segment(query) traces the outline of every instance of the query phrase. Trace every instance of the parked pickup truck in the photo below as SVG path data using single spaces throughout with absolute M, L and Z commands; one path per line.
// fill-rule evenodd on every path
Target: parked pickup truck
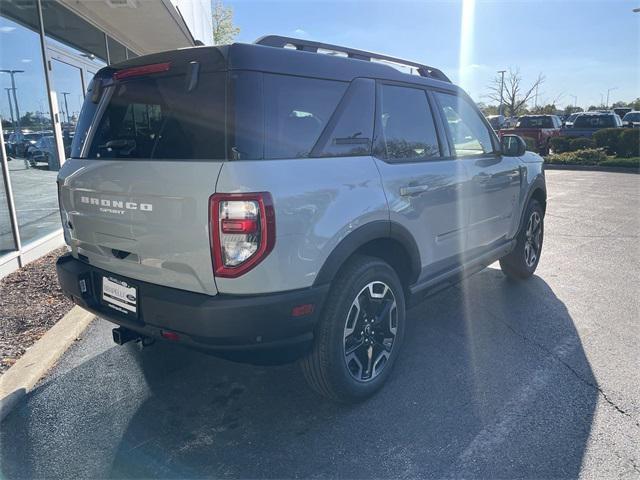
M 606 128 L 615 128 L 622 127 L 622 121 L 618 115 L 612 112 L 608 113 L 596 112 L 598 113 L 581 113 L 575 120 L 572 127 L 561 129 L 561 136 L 574 137 L 584 137 L 589 138 L 598 130 Z
M 559 117 L 554 115 L 526 115 L 519 118 L 514 128 L 502 129 L 499 132 L 499 136 L 516 134 L 522 137 L 529 137 L 534 141 L 538 153 L 545 155 L 549 153 L 549 141 L 551 137 L 559 136 L 562 128 L 562 123 Z

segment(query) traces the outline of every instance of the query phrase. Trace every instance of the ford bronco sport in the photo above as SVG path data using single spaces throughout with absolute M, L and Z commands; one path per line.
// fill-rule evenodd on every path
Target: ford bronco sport
M 115 341 L 162 339 L 227 357 L 252 360 L 254 354 L 286 360 L 298 359 L 308 383 L 319 393 L 339 401 L 355 401 L 373 394 L 389 376 L 402 347 L 407 305 L 498 260 L 506 276 L 522 280 L 534 274 L 542 248 L 546 192 L 541 157 L 526 151 L 521 137 L 506 134 L 500 142 L 472 100 L 440 71 L 432 67 L 365 51 L 271 35 L 251 44 L 191 48 L 139 57 L 98 71 L 82 109 L 71 152 L 58 177 L 62 224 L 70 252 L 56 262 L 60 286 L 77 304 L 120 326 L 113 331 Z M 410 66 L 418 75 L 399 70 Z

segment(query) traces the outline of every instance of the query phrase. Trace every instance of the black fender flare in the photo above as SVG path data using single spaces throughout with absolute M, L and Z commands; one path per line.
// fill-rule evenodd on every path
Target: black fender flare
M 517 232 L 521 231 L 525 217 L 525 211 L 531 199 L 536 191 L 539 190 L 543 192 L 545 199 L 545 204 L 546 206 L 546 199 L 547 195 L 545 178 L 542 174 L 538 174 L 532 183 L 529 188 L 526 195 L 526 199 L 523 203 L 523 208 L 520 214 L 520 218 Z M 543 206 L 544 209 L 546 210 L 545 206 Z
M 330 283 L 336 275 L 346 260 L 360 248 L 371 241 L 381 239 L 391 239 L 396 241 L 402 246 L 409 256 L 409 263 L 411 270 L 409 280 L 410 285 L 417 280 L 421 269 L 421 261 L 418 247 L 413 236 L 406 228 L 398 223 L 387 220 L 377 220 L 358 227 L 341 240 L 328 256 L 315 279 L 314 286 Z

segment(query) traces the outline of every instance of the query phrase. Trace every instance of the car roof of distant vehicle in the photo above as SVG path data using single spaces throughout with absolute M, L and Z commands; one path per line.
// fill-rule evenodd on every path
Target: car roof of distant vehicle
M 258 39 L 254 44 L 236 43 L 229 45 L 192 47 L 146 55 L 105 67 L 98 72 L 97 77 L 112 77 L 116 72 L 144 65 L 160 64 L 171 60 L 171 68 L 182 68 L 192 61 L 201 61 L 204 68 L 216 70 L 248 70 L 348 81 L 358 77 L 366 77 L 415 83 L 455 91 L 463 91 L 455 85 L 439 69 L 412 61 L 341 46 L 287 37 L 269 35 Z M 405 74 L 400 68 L 410 71 Z

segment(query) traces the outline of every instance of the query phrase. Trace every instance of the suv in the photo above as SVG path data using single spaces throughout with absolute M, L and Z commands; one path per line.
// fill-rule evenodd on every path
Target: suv
M 542 247 L 546 192 L 541 157 L 527 151 L 520 136 L 504 136 L 501 143 L 472 100 L 436 68 L 367 52 L 291 38 L 268 36 L 253 44 L 190 48 L 140 57 L 100 70 L 93 80 L 77 125 L 70 159 L 64 163 L 58 177 L 62 224 L 70 252 L 56 262 L 60 286 L 77 304 L 120 326 L 113 331 L 116 342 L 163 339 L 237 360 L 277 362 L 299 359 L 307 382 L 321 394 L 340 401 L 356 401 L 370 395 L 385 383 L 398 357 L 406 331 L 406 306 L 498 260 L 507 276 L 522 279 L 532 276 L 538 263 Z M 420 75 L 404 74 L 388 62 L 414 67 Z M 322 50 L 343 52 L 343 56 L 322 54 Z
M 506 134 L 511 134 L 516 133 L 523 137 L 530 138 L 540 154 L 547 155 L 549 152 L 550 139 L 559 135 L 562 127 L 562 123 L 559 117 L 555 115 L 526 115 L 519 118 L 514 128 L 499 130 L 499 136 L 501 137 Z

